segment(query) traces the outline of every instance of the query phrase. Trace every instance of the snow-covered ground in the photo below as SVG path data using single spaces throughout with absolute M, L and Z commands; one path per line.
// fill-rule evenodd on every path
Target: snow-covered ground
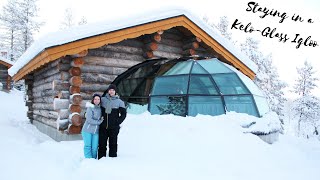
M 304 179 L 313 180 L 320 180 L 320 174 L 319 166 L 320 160 L 320 142 L 316 140 L 305 140 L 290 136 L 281 135 L 279 141 L 271 145 L 264 142 L 256 136 L 249 133 L 243 133 L 244 129 L 239 126 L 239 122 L 233 119 L 248 119 L 248 116 L 240 114 L 223 115 L 218 117 L 202 116 L 182 118 L 170 115 L 162 116 L 152 116 L 148 113 L 137 115 L 129 114 L 123 125 L 119 137 L 119 158 L 104 158 L 100 160 L 88 159 L 83 158 L 83 141 L 61 142 L 56 142 L 40 132 L 32 125 L 28 121 L 23 100 L 23 94 L 18 91 L 13 91 L 8 94 L 0 91 L 0 136 L 1 146 L 0 153 L 1 157 L 0 166 L 0 180 L 44 180 L 69 180 L 108 179 L 112 180 L 127 179 L 151 180 L 178 179 L 191 180 L 200 179 L 239 180 L 243 179 L 262 180 L 300 180 Z

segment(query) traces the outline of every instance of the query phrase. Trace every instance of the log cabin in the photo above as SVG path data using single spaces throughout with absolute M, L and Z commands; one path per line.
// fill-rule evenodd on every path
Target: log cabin
M 28 111 L 27 115 L 32 123 L 41 131 L 58 141 L 80 139 L 81 128 L 84 121 L 85 103 L 89 101 L 93 93 L 103 93 L 111 82 L 119 75 L 138 63 L 158 58 L 165 58 L 169 59 L 195 55 L 218 58 L 222 61 L 234 67 L 250 78 L 254 79 L 257 68 L 255 64 L 242 55 L 227 41 L 215 32 L 201 20 L 188 11 L 178 9 L 174 9 L 135 16 L 101 23 L 79 26 L 60 32 L 50 34 L 43 38 L 39 39 L 26 51 L 9 71 L 14 81 L 25 79 Z
M 6 90 L 7 91 L 11 89 L 11 78 L 8 73 L 8 69 L 11 67 L 12 67 L 13 62 L 6 59 L 0 56 L 0 82 L 2 85 L 2 90 Z

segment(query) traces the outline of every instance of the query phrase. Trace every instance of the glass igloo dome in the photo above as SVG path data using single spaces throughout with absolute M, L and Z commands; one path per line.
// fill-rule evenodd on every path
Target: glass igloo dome
M 253 82 L 246 76 L 231 66 L 221 62 L 215 58 L 214 59 L 204 60 L 191 60 L 179 62 L 162 75 L 155 78 L 150 96 L 149 111 L 153 114 L 173 114 L 183 116 L 194 116 L 198 114 L 212 115 L 214 116 L 224 114 L 228 111 L 234 111 L 240 113 L 247 113 L 247 114 L 259 117 L 269 111 L 268 105 L 266 99 L 263 94 Z
M 190 60 L 180 59 L 170 60 L 166 59 L 154 60 L 148 60 L 132 67 L 117 77 L 113 83 L 117 85 L 119 94 L 122 99 L 128 103 L 144 105 L 148 105 L 148 110 L 153 114 L 173 114 L 183 116 L 196 116 L 197 114 L 214 115 L 212 116 L 224 114 L 228 111 L 234 111 L 240 113 L 245 113 L 255 116 L 260 117 L 270 110 L 269 109 L 266 99 L 263 94 L 253 82 L 252 80 L 231 66 L 220 61 L 216 58 L 203 60 Z

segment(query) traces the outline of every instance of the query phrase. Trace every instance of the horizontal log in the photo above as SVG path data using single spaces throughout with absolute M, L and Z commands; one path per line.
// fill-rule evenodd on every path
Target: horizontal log
M 54 111 L 45 110 L 39 109 L 35 109 L 34 111 L 33 109 L 33 114 L 38 115 L 52 119 L 57 119 L 59 115 L 58 112 Z
M 156 42 L 156 43 L 161 41 L 161 39 L 162 39 L 160 34 L 156 33 L 148 35 L 145 35 L 143 38 L 143 42 L 146 43 Z
M 32 90 L 33 93 L 46 90 L 52 90 L 52 82 L 47 82 L 49 83 L 42 84 L 34 87 Z
M 84 83 L 80 86 L 81 92 L 87 92 L 85 91 L 94 92 L 100 91 L 98 92 L 104 92 L 108 87 L 108 85 L 106 84 L 100 84 L 88 83 Z
M 66 130 L 67 129 L 69 124 L 69 120 L 67 119 L 58 119 L 57 122 L 57 130 L 61 130 L 59 131 L 63 130 Z
M 160 43 L 159 44 L 169 45 L 170 46 L 182 48 L 183 44 L 183 42 L 182 41 L 167 39 L 162 39 Z
M 47 97 L 54 97 L 59 96 L 57 95 L 61 92 L 59 91 L 55 91 L 57 90 L 48 89 L 50 90 L 46 90 L 33 92 L 33 94 L 32 94 L 34 98 L 42 97 L 46 96 Z
M 140 63 L 140 61 L 136 61 L 120 59 L 110 58 L 101 57 L 93 56 L 88 56 L 84 58 L 84 60 L 86 64 L 85 66 L 88 65 L 96 65 L 112 67 L 116 67 L 129 68 L 139 63 Z
M 64 99 L 54 98 L 53 105 L 54 110 L 67 109 L 68 109 L 69 105 L 69 101 L 68 99 Z
M 158 49 L 156 50 L 160 51 L 167 52 L 171 53 L 182 54 L 183 50 L 181 47 L 175 47 L 163 44 L 158 44 Z
M 171 33 L 167 31 L 165 31 L 161 36 L 163 41 L 163 39 L 165 39 L 178 40 L 182 40 L 183 36 L 176 34 Z
M 70 104 L 76 105 L 80 105 L 82 100 L 82 98 L 80 94 L 73 94 L 75 95 L 71 95 L 70 98 Z
M 33 121 L 37 121 L 52 127 L 55 128 L 57 127 L 56 123 L 56 119 L 51 119 L 46 117 L 42 117 L 44 116 L 34 114 L 33 117 Z
M 127 69 L 128 68 L 113 67 L 109 67 L 97 65 L 84 65 L 82 68 L 82 73 L 96 73 L 103 74 L 118 75 L 126 71 Z
M 82 67 L 84 63 L 83 57 L 77 57 L 79 58 L 74 58 L 71 62 L 71 66 L 74 67 Z
M 84 57 L 88 54 L 88 50 L 84 50 L 76 54 L 71 55 L 72 58 Z
M 49 103 L 47 104 L 52 103 L 53 103 L 55 98 L 51 97 L 43 96 L 44 97 L 40 97 L 34 98 L 33 102 L 36 103 Z
M 81 69 L 78 67 L 73 67 L 69 70 L 69 74 L 72 76 L 80 76 L 81 74 Z
M 185 40 L 186 45 L 187 43 L 198 42 L 198 43 L 202 42 L 201 38 L 197 37 L 193 36 L 195 37 L 187 38 L 189 39 Z
M 199 43 L 197 42 L 191 42 L 189 43 L 188 43 L 182 46 L 184 47 L 181 47 L 185 50 L 186 49 L 195 49 L 199 48 Z
M 92 96 L 93 94 L 97 94 L 101 95 L 105 92 L 104 91 L 96 92 L 98 91 L 94 92 L 90 92 L 86 91 L 88 92 L 82 92 L 80 93 L 82 97 L 83 100 L 90 100 L 91 101 L 92 100 Z
M 0 76 L 3 77 L 7 77 L 8 75 L 8 73 L 6 72 L 0 72 Z
M 68 72 L 62 71 L 60 72 L 59 72 L 53 75 L 42 79 L 38 79 L 34 82 L 34 86 L 37 86 L 45 83 L 52 82 L 54 80 L 68 81 L 69 80 L 71 76 Z
M 139 47 L 135 47 L 122 45 L 116 44 L 109 44 L 111 45 L 102 46 L 100 49 L 109 51 L 121 53 L 125 53 L 137 55 L 142 55 L 143 53 L 143 49 Z
M 181 54 L 171 53 L 160 51 L 153 51 L 154 56 L 156 57 L 160 57 L 172 59 L 178 58 L 183 56 Z
M 74 112 L 81 113 L 82 109 L 80 105 L 73 105 L 73 104 L 69 106 L 69 109 L 70 113 L 76 113 Z
M 184 50 L 182 54 L 188 56 L 197 54 L 195 53 L 197 52 L 193 49 L 186 49 L 188 50 Z
M 88 56 L 96 56 L 110 58 L 121 59 L 137 61 L 143 61 L 144 59 L 142 55 L 137 55 L 125 53 L 114 52 L 110 51 L 96 50 L 96 49 L 94 50 L 90 50 Z
M 82 126 L 76 126 L 72 125 L 68 127 L 67 133 L 70 134 L 80 134 L 82 129 Z
M 181 31 L 176 28 L 173 28 L 166 30 L 165 33 L 169 33 L 177 35 L 181 35 L 180 36 L 182 35 Z
M 84 84 L 84 82 L 93 83 L 100 83 L 109 84 L 118 76 L 114 75 L 111 75 L 95 73 L 83 73 L 81 76 Z
M 68 91 L 62 91 L 58 92 L 58 93 L 56 97 L 62 99 L 69 99 L 70 95 L 70 92 Z
M 61 110 L 57 110 L 59 120 L 60 119 L 68 119 L 68 118 L 70 114 L 69 110 L 67 109 L 59 109 Z
M 76 86 L 71 86 L 70 85 L 69 90 L 70 95 L 78 93 L 80 93 L 80 89 L 81 91 L 80 87 Z
M 70 78 L 69 82 L 71 86 L 78 86 L 79 87 L 82 83 L 82 78 L 79 76 L 74 76 Z
M 32 107 L 34 108 L 32 109 L 42 109 L 52 111 L 54 110 L 53 103 L 49 104 L 45 103 L 33 103 Z
M 43 73 L 51 69 L 53 69 L 53 67 L 57 67 L 58 65 L 59 63 L 60 65 L 60 60 L 55 60 L 57 61 L 50 62 L 46 64 L 40 69 L 34 72 L 34 76 L 37 77 L 35 76 L 39 76 Z
M 145 45 L 144 44 L 143 42 L 138 40 L 139 39 L 129 39 L 116 43 L 117 45 L 121 45 L 133 47 L 137 47 L 141 48 Z
M 66 81 L 56 80 L 55 79 L 52 83 L 52 90 L 59 91 L 63 91 L 68 90 L 69 86 L 70 88 L 70 83 Z

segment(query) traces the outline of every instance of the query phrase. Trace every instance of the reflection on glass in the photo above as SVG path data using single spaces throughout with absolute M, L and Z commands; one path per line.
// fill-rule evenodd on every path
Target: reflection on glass
M 181 116 L 185 116 L 186 114 L 186 98 L 184 97 L 165 96 L 164 96 L 160 96 L 162 97 L 151 97 L 150 102 L 150 110 L 151 114 L 172 114 Z
M 191 116 L 195 116 L 198 114 L 211 115 L 215 116 L 216 115 L 220 115 L 225 113 L 223 104 L 221 98 L 222 97 L 203 96 L 190 96 L 189 98 L 188 115 Z
M 246 95 L 248 96 L 224 96 L 224 98 L 227 110 L 230 111 L 234 111 L 240 113 L 244 113 L 255 116 L 258 116 L 258 113 L 256 107 L 255 107 L 253 99 L 251 95 Z
M 229 73 L 227 74 L 217 74 L 213 75 L 213 78 L 216 83 L 222 94 L 226 95 L 239 94 L 248 94 L 250 93 L 245 86 L 237 76 L 235 73 Z
M 210 75 L 191 75 L 190 81 L 189 94 L 204 94 L 217 95 L 219 94 L 212 81 Z
M 159 77 L 155 80 L 153 88 L 152 95 L 174 95 L 185 94 L 187 93 L 188 77 L 190 76 L 186 75 L 183 75 L 179 76 L 169 76 Z

